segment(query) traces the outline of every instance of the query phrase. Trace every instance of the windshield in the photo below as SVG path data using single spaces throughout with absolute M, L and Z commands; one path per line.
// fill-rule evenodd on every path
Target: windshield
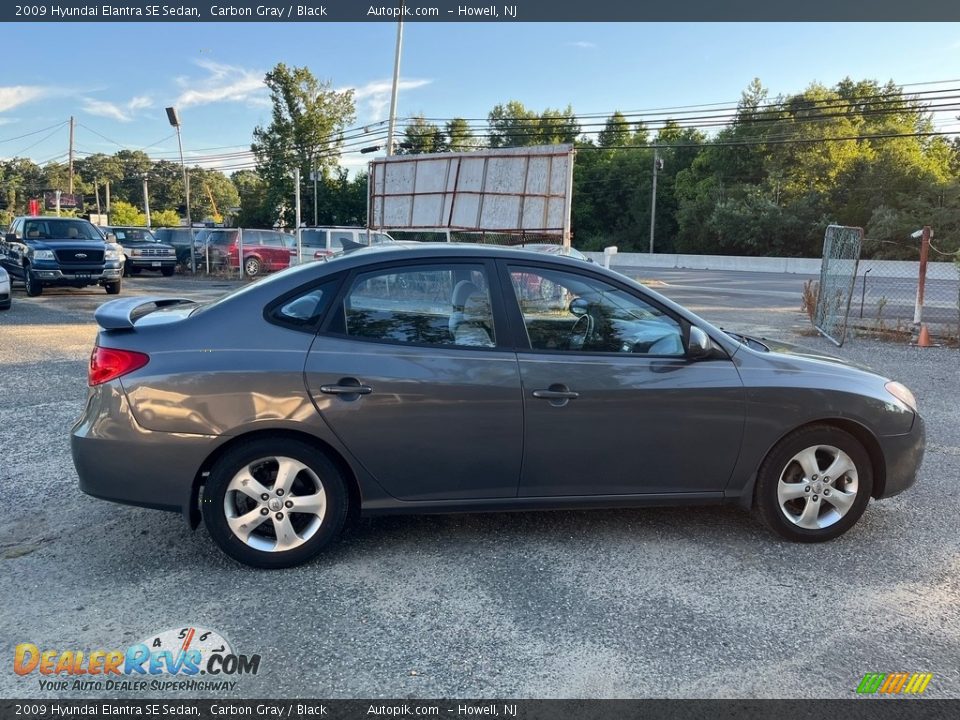
M 119 243 L 124 244 L 128 242 L 147 242 L 154 243 L 159 242 L 153 234 L 145 228 L 113 228 L 106 231 L 112 232 Z
M 99 232 L 91 223 L 81 220 L 52 218 L 28 219 L 24 225 L 23 235 L 25 239 L 50 240 L 74 240 L 103 242 L 104 239 Z

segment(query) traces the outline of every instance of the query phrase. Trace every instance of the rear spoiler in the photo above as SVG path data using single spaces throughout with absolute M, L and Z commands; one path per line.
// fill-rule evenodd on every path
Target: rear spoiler
M 161 308 L 187 303 L 195 303 L 194 299 L 142 296 L 115 300 L 105 303 L 97 308 L 94 317 L 99 326 L 105 330 L 126 329 L 132 329 L 137 320 Z

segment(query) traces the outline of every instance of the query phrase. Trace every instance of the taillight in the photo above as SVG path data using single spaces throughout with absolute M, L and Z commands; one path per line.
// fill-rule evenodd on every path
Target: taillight
M 91 354 L 88 375 L 88 385 L 95 386 L 123 376 L 144 366 L 149 362 L 149 356 L 139 352 L 96 346 Z

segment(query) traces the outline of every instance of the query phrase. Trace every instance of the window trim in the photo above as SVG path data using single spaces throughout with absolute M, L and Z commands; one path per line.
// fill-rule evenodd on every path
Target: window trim
M 494 259 L 483 257 L 430 257 L 388 261 L 352 268 L 341 284 L 331 306 L 335 311 L 327 310 L 316 334 L 342 340 L 400 347 L 437 350 L 499 352 L 512 349 L 512 332 L 504 304 L 498 271 Z M 450 344 L 416 343 L 380 338 L 357 336 L 331 331 L 330 326 L 338 312 L 342 311 L 346 297 L 358 276 L 385 271 L 399 272 L 401 268 L 429 266 L 448 266 L 468 265 L 481 267 L 486 274 L 494 325 L 494 345 L 488 347 Z
M 661 312 L 679 325 L 683 347 L 688 346 L 691 323 L 688 319 L 676 313 L 649 296 L 615 279 L 593 273 L 585 268 L 581 269 L 549 262 L 520 262 L 510 259 L 498 259 L 497 264 L 501 278 L 502 292 L 508 313 L 514 321 L 515 327 L 512 333 L 513 350 L 519 354 L 549 355 L 561 357 L 601 358 L 605 357 L 645 359 L 690 361 L 685 351 L 683 355 L 671 355 L 612 352 L 583 350 L 535 349 L 531 347 L 524 317 L 517 298 L 510 275 L 515 269 L 520 271 L 541 270 L 551 270 L 603 282 L 641 300 Z
M 347 273 L 341 272 L 315 279 L 300 285 L 276 297 L 265 306 L 262 314 L 265 321 L 276 326 L 312 335 L 316 335 L 323 324 L 341 293 L 344 278 Z M 291 321 L 287 321 L 274 315 L 274 311 L 296 297 L 303 295 L 327 283 L 335 284 L 334 291 L 331 296 L 333 300 L 324 308 L 319 317 L 310 323 L 300 324 Z

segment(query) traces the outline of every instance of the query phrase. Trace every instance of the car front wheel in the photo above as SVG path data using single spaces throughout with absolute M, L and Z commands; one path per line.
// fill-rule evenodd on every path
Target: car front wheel
M 120 280 L 103 284 L 107 294 L 114 295 L 121 293 L 121 286 L 122 284 Z
M 228 451 L 214 466 L 203 491 L 202 514 L 205 524 L 214 540 L 226 554 L 242 563 L 259 568 L 286 568 L 309 561 L 338 536 L 345 522 L 349 501 L 344 479 L 334 464 L 319 450 L 301 441 L 285 438 L 267 438 L 240 444 Z
M 873 477 L 871 461 L 863 445 L 851 434 L 832 426 L 818 425 L 796 430 L 779 442 L 763 462 L 758 473 L 756 492 L 756 508 L 762 519 L 773 531 L 790 540 L 800 542 L 823 542 L 837 537 L 852 527 L 864 512 L 872 491 Z
M 32 297 L 38 296 L 42 294 L 43 288 L 42 283 L 35 278 L 32 273 L 29 266 L 24 266 L 24 278 L 25 288 L 27 296 Z

